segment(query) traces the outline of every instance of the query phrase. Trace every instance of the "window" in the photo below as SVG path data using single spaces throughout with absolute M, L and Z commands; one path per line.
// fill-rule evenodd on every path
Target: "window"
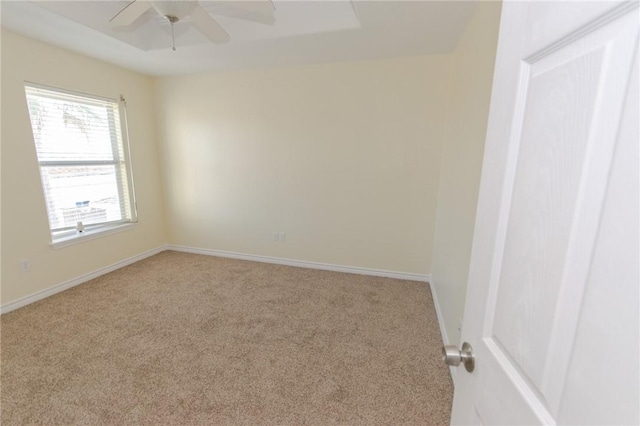
M 27 83 L 25 89 L 53 243 L 106 230 L 137 221 L 131 173 L 128 161 L 128 151 L 123 135 L 122 124 L 126 124 L 124 98 L 121 103 L 125 122 L 121 122 L 119 101 L 112 99 L 101 98 Z

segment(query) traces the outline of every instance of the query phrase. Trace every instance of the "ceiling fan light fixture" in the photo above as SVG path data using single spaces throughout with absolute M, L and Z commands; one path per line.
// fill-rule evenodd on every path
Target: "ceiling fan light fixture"
M 221 25 L 201 6 L 197 0 L 132 0 L 114 16 L 109 21 L 112 27 L 119 27 L 131 25 L 151 9 L 157 13 L 169 23 L 171 28 L 171 35 L 173 43 L 173 50 L 176 50 L 175 43 L 174 25 L 188 17 L 186 24 L 194 28 L 206 38 L 215 43 L 226 43 L 229 39 L 229 35 Z M 271 7 L 270 11 L 273 12 L 273 6 L 270 0 L 259 0 L 267 2 Z M 249 18 L 240 18 L 242 19 L 253 20 Z M 237 4 L 242 3 L 238 0 Z
M 157 1 L 151 1 L 152 7 L 168 21 L 171 26 L 172 50 L 176 51 L 175 41 L 174 24 L 192 13 L 197 6 L 199 2 L 190 0 L 177 0 L 173 1 L 165 0 L 161 0 Z
M 170 16 L 176 22 L 190 15 L 199 3 L 197 1 L 187 0 L 175 0 L 171 1 L 167 0 L 160 0 L 151 2 L 152 7 L 161 15 L 171 21 Z

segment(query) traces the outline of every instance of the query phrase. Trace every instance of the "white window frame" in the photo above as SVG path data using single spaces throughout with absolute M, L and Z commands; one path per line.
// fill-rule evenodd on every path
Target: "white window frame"
M 117 112 L 119 116 L 119 128 L 113 123 L 109 123 L 113 160 L 81 160 L 41 161 L 38 157 L 38 163 L 51 237 L 51 245 L 55 248 L 62 247 L 97 238 L 101 236 L 124 231 L 132 228 L 137 223 L 138 218 L 128 133 L 128 127 L 126 109 L 126 101 L 121 94 L 119 100 L 84 93 L 25 81 L 25 93 L 29 92 L 27 88 L 46 91 L 63 96 L 68 95 L 88 100 L 117 104 Z M 99 166 L 101 165 L 112 165 L 119 169 L 123 169 L 126 176 L 124 183 L 120 172 L 115 174 L 120 203 L 125 203 L 120 209 L 127 212 L 128 217 L 117 221 L 109 221 L 93 224 L 83 224 L 82 229 L 75 227 L 52 228 L 52 212 L 47 201 L 47 189 L 43 176 L 42 169 L 48 167 L 73 166 Z

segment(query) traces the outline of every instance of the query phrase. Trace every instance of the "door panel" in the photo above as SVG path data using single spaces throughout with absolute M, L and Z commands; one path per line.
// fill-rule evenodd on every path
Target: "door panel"
M 503 11 L 471 267 L 462 338 L 472 343 L 476 351 L 477 370 L 470 375 L 460 374 L 456 386 L 452 423 L 519 424 L 555 424 L 561 417 L 570 423 L 579 404 L 569 393 L 583 379 L 583 386 L 621 384 L 621 379 L 602 380 L 603 375 L 574 375 L 570 362 L 576 359 L 574 342 L 584 345 L 584 335 L 595 337 L 599 329 L 586 326 L 594 317 L 585 317 L 585 295 L 592 293 L 595 256 L 599 245 L 607 240 L 601 234 L 603 212 L 625 208 L 630 199 L 609 201 L 610 177 L 616 175 L 613 158 L 619 144 L 624 104 L 628 99 L 630 75 L 637 79 L 637 70 L 631 74 L 638 38 L 637 2 L 580 9 L 580 3 L 562 4 L 561 10 L 574 12 L 567 21 L 558 20 L 553 13 L 555 2 L 532 3 L 506 2 Z M 639 385 L 628 383 L 627 390 L 633 394 Z M 625 297 L 636 294 L 627 285 Z M 633 249 L 637 236 L 625 246 Z M 537 29 L 547 29 L 543 37 Z M 593 378 L 593 385 L 584 379 Z
M 483 361 L 483 368 L 479 373 L 475 399 L 472 403 L 483 425 L 553 424 L 553 418 L 540 403 L 541 398 L 535 391 L 535 387 L 528 383 L 525 375 L 518 371 L 517 364 L 510 359 L 508 353 L 500 348 L 493 339 L 487 339 L 476 352 L 477 359 Z M 478 424 L 466 421 L 462 424 Z
M 602 48 L 567 60 L 565 52 L 557 52 L 550 65 L 542 61 L 527 66 L 529 77 L 527 83 L 524 124 L 519 141 L 515 180 L 507 219 L 507 227 L 494 316 L 490 318 L 493 336 L 510 355 L 521 369 L 539 389 L 542 385 L 545 369 L 547 348 L 550 344 L 557 299 L 562 282 L 564 259 L 571 255 L 569 248 L 571 225 L 576 209 L 582 174 L 587 158 L 589 124 L 593 117 L 603 55 Z
M 638 382 L 640 375 L 640 345 L 637 326 L 640 322 L 640 268 L 638 260 L 640 256 L 640 173 L 639 168 L 640 148 L 640 94 L 638 64 L 639 59 L 636 55 L 633 75 L 622 123 L 604 208 L 582 310 L 559 418 L 559 423 L 588 424 L 639 424 L 640 389 Z M 603 410 L 602 406 L 615 407 L 615 410 Z

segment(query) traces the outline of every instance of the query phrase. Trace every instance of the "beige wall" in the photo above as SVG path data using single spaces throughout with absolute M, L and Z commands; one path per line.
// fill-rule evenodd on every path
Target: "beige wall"
M 500 2 L 479 2 L 473 17 L 452 57 L 452 70 L 450 82 L 450 99 L 447 110 L 447 119 L 441 164 L 440 187 L 432 269 L 432 277 L 449 341 L 457 345 L 460 339 L 459 322 L 463 315 L 479 184 L 488 114 L 501 6 Z
M 450 340 L 458 341 L 457 322 L 462 314 L 498 23 L 499 4 L 481 3 L 455 54 L 364 62 L 332 64 L 166 78 L 156 80 L 10 33 L 2 32 L 1 170 L 2 270 L 1 304 L 6 304 L 167 243 L 332 264 L 420 274 L 432 273 Z M 48 224 L 23 88 L 24 80 L 111 97 L 127 95 L 132 149 L 140 222 L 135 229 L 55 250 L 50 246 Z M 21 273 L 18 260 L 30 258 L 33 271 Z M 272 232 L 286 232 L 286 243 L 272 241 Z
M 154 102 L 151 78 L 7 32 L 2 32 L 1 107 L 2 178 L 1 196 L 2 260 L 0 297 L 2 305 L 163 245 L 166 240 L 153 106 Z M 24 80 L 113 98 L 122 93 L 127 97 L 132 155 L 139 214 L 139 221 L 135 229 L 55 250 L 50 245 L 50 234 L 23 85 Z M 31 261 L 32 271 L 21 273 L 19 261 L 25 258 Z
M 166 191 L 171 244 L 326 263 L 421 274 L 430 273 L 445 107 L 449 56 L 431 56 L 367 62 L 345 63 L 157 79 L 156 83 L 160 125 L 163 144 Z M 272 242 L 273 231 L 286 232 L 286 243 Z

